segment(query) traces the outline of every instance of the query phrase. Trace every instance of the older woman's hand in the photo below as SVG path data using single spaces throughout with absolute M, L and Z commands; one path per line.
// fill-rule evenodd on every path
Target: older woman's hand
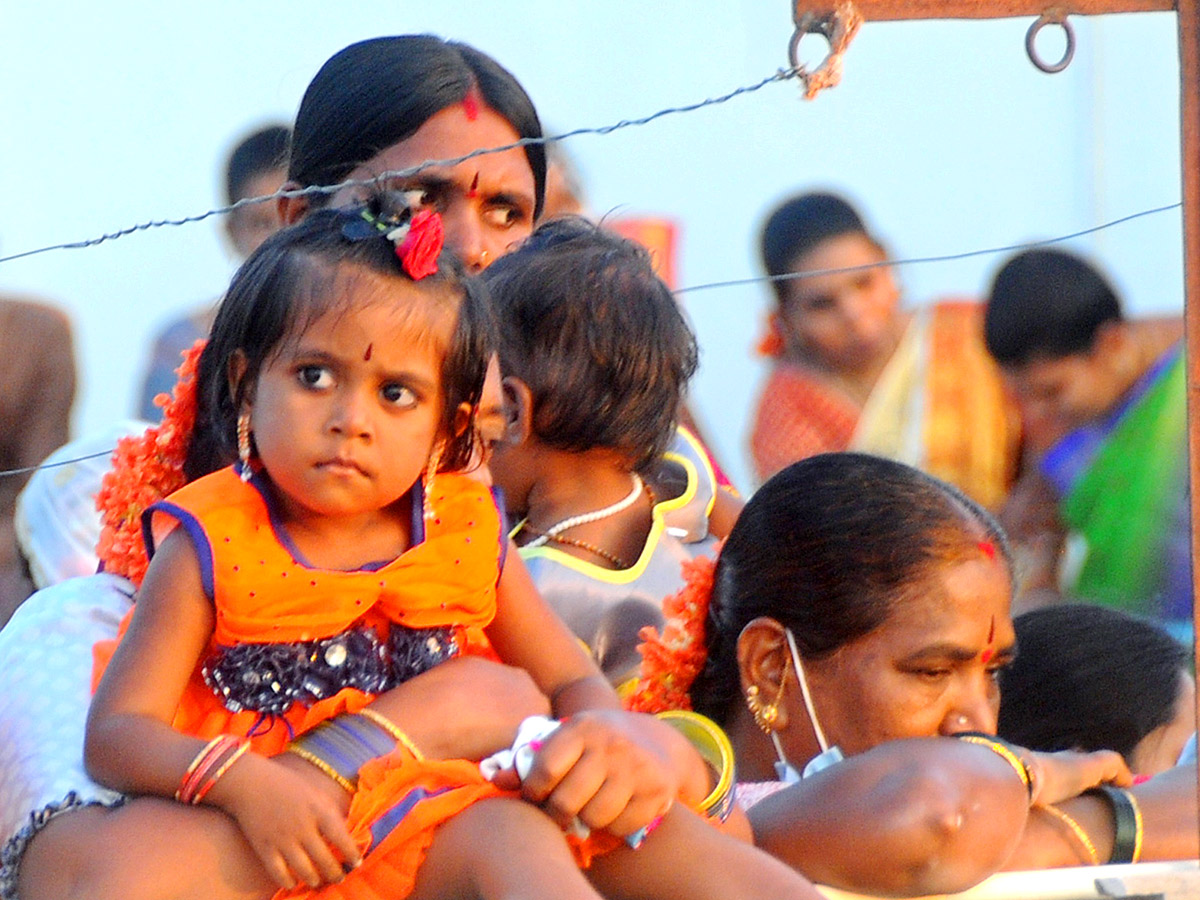
M 1030 767 L 1035 785 L 1033 804 L 1041 806 L 1050 805 L 1077 796 L 1087 789 L 1103 784 L 1126 787 L 1132 784 L 1133 778 L 1122 756 L 1114 751 L 1103 750 L 1091 752 L 1063 751 L 1050 753 L 1027 751 L 1023 754 Z

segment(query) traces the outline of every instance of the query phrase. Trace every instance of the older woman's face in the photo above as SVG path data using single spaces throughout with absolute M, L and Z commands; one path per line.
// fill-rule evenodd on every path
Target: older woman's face
M 893 613 L 881 627 L 841 648 L 833 657 L 805 665 L 817 714 L 830 742 L 838 744 L 847 755 L 860 752 L 890 739 L 947 735 L 963 731 L 995 732 L 999 705 L 998 672 L 1013 657 L 1015 636 L 1010 616 L 1011 585 L 1007 569 L 999 559 L 981 558 L 953 564 L 933 576 L 919 593 L 896 603 Z
M 410 177 L 389 180 L 386 185 L 389 189 L 421 191 L 423 203 L 441 213 L 447 244 L 473 272 L 482 270 L 532 232 L 535 203 L 534 177 L 524 150 L 519 148 L 492 154 L 485 154 L 452 166 L 434 166 Z M 514 144 L 520 137 L 509 122 L 480 101 L 468 107 L 460 103 L 435 113 L 412 136 L 385 149 L 349 174 L 348 179 L 368 179 L 384 172 L 410 168 L 427 161 L 458 158 L 479 149 Z M 332 206 L 348 205 L 365 195 L 362 187 L 348 187 L 331 197 Z

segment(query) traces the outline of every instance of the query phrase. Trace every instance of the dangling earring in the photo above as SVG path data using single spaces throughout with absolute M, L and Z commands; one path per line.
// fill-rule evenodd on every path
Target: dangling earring
M 768 704 L 763 701 L 760 690 L 757 685 L 752 685 L 746 689 L 746 703 L 753 716 L 755 723 L 765 734 L 772 735 L 779 717 L 779 709 L 788 670 L 785 668 L 779 684 L 775 699 Z
M 241 463 L 240 470 L 240 477 L 243 482 L 249 482 L 252 477 L 251 463 L 252 451 L 250 414 L 244 410 L 238 414 L 237 423 L 237 435 L 238 455 Z
M 439 444 L 434 447 L 422 476 L 422 489 L 423 519 L 427 522 L 434 520 L 435 514 L 432 495 L 436 476 L 440 462 L 442 448 Z

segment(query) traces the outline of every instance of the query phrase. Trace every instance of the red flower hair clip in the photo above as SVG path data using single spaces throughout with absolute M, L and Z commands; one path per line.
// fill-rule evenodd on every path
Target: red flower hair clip
M 431 209 L 420 209 L 414 212 L 412 206 L 404 205 L 399 213 L 378 215 L 367 208 L 360 209 L 358 216 L 344 224 L 341 231 L 346 238 L 356 241 L 383 235 L 395 245 L 395 251 L 406 273 L 415 281 L 438 272 L 438 259 L 444 246 L 444 231 L 440 215 Z

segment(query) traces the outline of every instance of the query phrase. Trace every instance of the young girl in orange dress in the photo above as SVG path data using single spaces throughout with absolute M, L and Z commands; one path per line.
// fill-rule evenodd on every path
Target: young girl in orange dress
M 505 534 L 489 489 L 463 472 L 475 448 L 474 418 L 493 341 L 488 308 L 476 284 L 440 255 L 442 226 L 436 212 L 409 209 L 405 195 L 389 194 L 352 210 L 320 211 L 267 241 L 234 277 L 199 365 L 197 430 L 187 464 L 192 482 L 148 509 L 144 522 L 151 559 L 131 619 L 103 672 L 90 712 L 84 758 L 94 778 L 118 790 L 214 807 L 233 819 L 263 868 L 289 896 L 364 898 L 630 895 L 657 897 L 816 897 L 808 883 L 764 854 L 723 834 L 686 808 L 708 792 L 707 771 L 681 735 L 661 721 L 620 711 L 617 699 L 585 653 L 539 598 Z M 527 765 L 501 771 L 492 784 L 474 761 L 432 759 L 369 702 L 398 684 L 459 655 L 484 655 L 527 670 L 554 715 L 524 747 Z M 314 769 L 351 794 L 348 817 L 311 778 Z M 128 894 L 142 897 L 134 876 Z

